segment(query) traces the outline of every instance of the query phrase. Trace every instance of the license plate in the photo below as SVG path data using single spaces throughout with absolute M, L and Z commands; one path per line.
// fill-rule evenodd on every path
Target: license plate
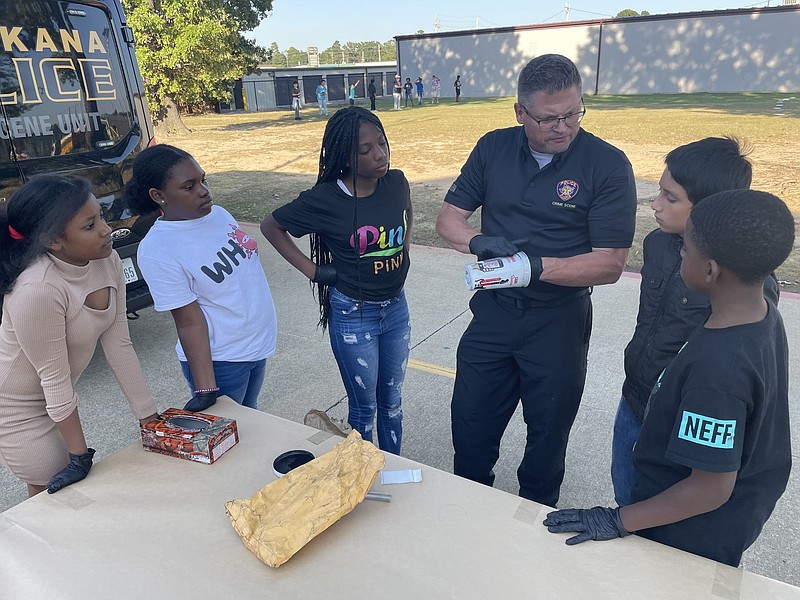
M 139 277 L 134 266 L 132 258 L 123 258 L 122 261 L 122 266 L 125 280 L 126 284 L 130 284 L 139 280 Z

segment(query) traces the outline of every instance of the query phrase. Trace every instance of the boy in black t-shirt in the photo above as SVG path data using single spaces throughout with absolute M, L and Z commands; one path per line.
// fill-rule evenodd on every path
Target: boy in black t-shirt
M 788 403 L 788 347 L 783 322 L 773 303 L 764 298 L 763 280 L 789 256 L 794 240 L 793 216 L 783 202 L 771 194 L 749 190 L 733 190 L 714 194 L 693 208 L 685 229 L 681 274 L 687 286 L 708 296 L 713 310 L 707 321 L 692 334 L 681 351 L 663 372 L 653 390 L 634 457 L 638 480 L 633 492 L 633 504 L 620 508 L 565 509 L 549 513 L 544 523 L 551 532 L 578 532 L 567 544 L 624 537 L 634 531 L 644 537 L 737 567 L 743 551 L 755 541 L 786 487 L 791 467 Z
M 643 261 L 639 305 L 635 331 L 624 352 L 625 379 L 614 423 L 612 446 L 611 474 L 616 504 L 623 506 L 629 504 L 636 477 L 633 461 L 633 449 L 641 431 L 648 398 L 659 376 L 680 350 L 693 330 L 708 318 L 711 309 L 708 299 L 700 293 L 688 289 L 680 275 L 680 252 L 686 222 L 693 207 L 706 197 L 719 191 L 750 188 L 752 167 L 741 144 L 735 137 L 708 137 L 674 148 L 665 156 L 665 168 L 659 182 L 659 194 L 650 202 L 658 227 L 647 235 L 643 242 Z M 765 282 L 764 293 L 767 298 L 778 304 L 779 292 L 776 279 L 771 275 Z

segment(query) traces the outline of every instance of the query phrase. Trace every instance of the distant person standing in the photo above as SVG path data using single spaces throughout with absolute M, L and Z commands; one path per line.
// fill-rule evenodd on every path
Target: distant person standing
M 401 110 L 401 105 L 400 107 L 403 90 L 402 82 L 400 75 L 396 75 L 393 86 L 393 90 L 394 110 Z
M 405 103 L 405 107 L 409 107 L 408 106 L 409 101 L 411 101 L 413 107 L 413 102 L 412 95 L 413 85 L 411 82 L 410 78 L 406 78 L 404 85 L 403 84 Z
M 421 77 L 418 77 L 415 83 L 416 87 L 417 98 L 417 102 L 420 107 L 423 103 L 424 85 Z
M 320 83 L 315 90 L 318 102 L 319 107 L 320 115 L 328 116 L 327 102 L 328 94 L 326 80 L 323 78 Z
M 351 85 L 350 83 L 348 96 L 349 100 L 349 104 L 352 106 L 354 105 L 356 96 L 356 87 L 358 83 L 358 80 L 354 81 Z
M 461 93 L 461 86 L 460 75 L 457 75 L 455 82 L 454 80 L 454 85 L 456 98 L 456 102 L 459 102 L 459 100 Z
M 370 80 L 368 87 L 368 93 L 370 101 L 370 106 L 371 106 L 370 110 L 374 112 L 376 111 L 376 97 L 377 91 L 374 78 Z
M 299 81 L 296 80 L 292 82 L 291 92 L 292 96 L 292 108 L 295 113 L 295 120 L 300 120 L 301 118 L 299 113 L 301 106 Z
M 431 92 L 432 100 L 432 104 L 438 104 L 440 96 L 441 90 L 441 82 L 439 78 L 435 75 L 433 75 L 432 82 Z

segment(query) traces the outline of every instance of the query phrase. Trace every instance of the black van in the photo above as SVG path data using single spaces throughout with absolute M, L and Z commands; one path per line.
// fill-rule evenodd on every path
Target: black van
M 136 261 L 138 244 L 153 223 L 154 216 L 143 218 L 132 215 L 122 201 L 122 188 L 130 177 L 134 156 L 154 141 L 153 128 L 135 55 L 132 30 L 127 25 L 119 0 L 0 0 L 0 201 L 4 201 L 25 181 L 35 174 L 56 172 L 72 174 L 89 179 L 113 232 L 114 247 L 122 258 L 127 287 L 127 308 L 130 313 L 153 303 Z

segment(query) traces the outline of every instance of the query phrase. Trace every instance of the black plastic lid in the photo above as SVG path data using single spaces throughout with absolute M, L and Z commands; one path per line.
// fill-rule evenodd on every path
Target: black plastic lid
M 277 477 L 281 477 L 290 471 L 307 463 L 315 459 L 315 455 L 309 451 L 297 449 L 285 452 L 279 455 L 273 462 L 273 471 Z

